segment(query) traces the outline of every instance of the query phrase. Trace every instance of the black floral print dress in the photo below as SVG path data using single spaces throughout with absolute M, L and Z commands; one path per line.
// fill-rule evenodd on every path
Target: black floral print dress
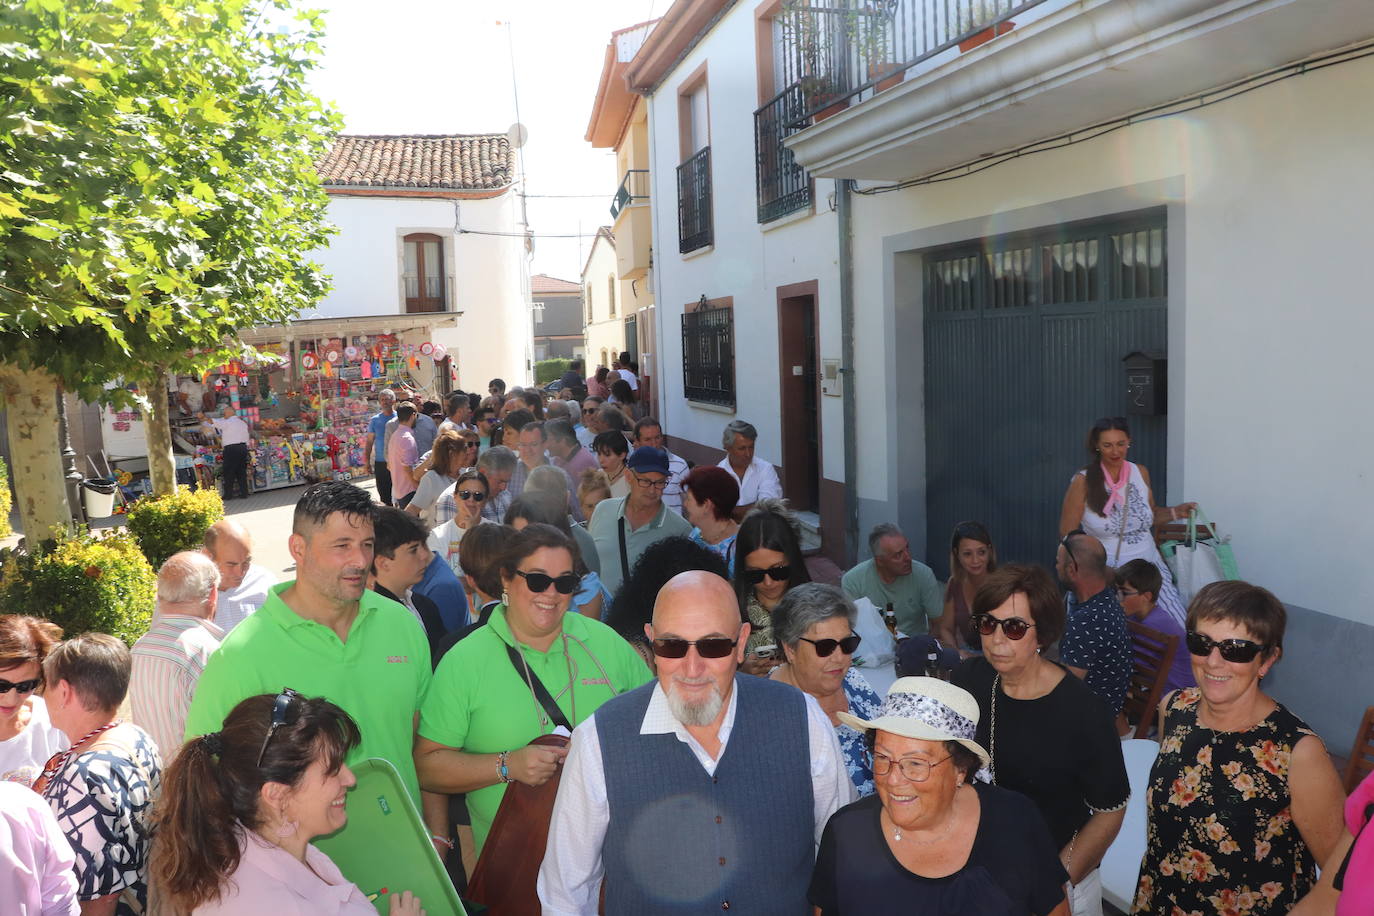
M 1147 844 L 1132 913 L 1168 916 L 1263 916 L 1287 913 L 1316 881 L 1315 860 L 1292 820 L 1288 776 L 1293 748 L 1303 738 L 1315 733 L 1281 704 L 1259 724 L 1244 732 L 1217 732 L 1198 724 L 1199 689 L 1180 690 L 1167 706 L 1163 742 L 1151 771 L 1146 802 L 1148 815 Z

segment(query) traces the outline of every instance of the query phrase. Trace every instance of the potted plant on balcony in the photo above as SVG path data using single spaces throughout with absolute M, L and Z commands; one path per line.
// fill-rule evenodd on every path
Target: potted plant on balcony
M 960 8 L 957 17 L 958 34 L 972 33 L 959 42 L 960 53 L 966 53 L 1012 30 L 1016 24 L 1012 21 L 992 22 L 999 14 L 997 3 L 986 0 L 974 0 L 968 6 Z

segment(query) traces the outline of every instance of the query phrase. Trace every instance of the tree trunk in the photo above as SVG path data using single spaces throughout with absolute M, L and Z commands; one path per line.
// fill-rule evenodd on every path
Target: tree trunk
M 54 529 L 65 532 L 70 530 L 71 512 L 67 497 L 58 439 L 58 419 L 54 406 L 54 393 L 60 384 L 55 377 L 42 370 L 26 371 L 12 364 L 0 364 L 0 381 L 7 413 L 7 428 L 11 452 L 11 476 L 15 499 L 19 507 L 22 527 L 30 548 L 55 534 Z
M 176 492 L 177 485 L 169 418 L 169 406 L 164 373 L 159 373 L 154 381 L 148 386 L 146 394 L 151 405 L 151 411 L 145 414 L 145 435 L 148 451 L 149 474 L 155 495 L 168 495 Z

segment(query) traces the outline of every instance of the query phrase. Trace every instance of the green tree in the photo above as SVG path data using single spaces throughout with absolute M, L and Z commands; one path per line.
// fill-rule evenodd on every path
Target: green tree
M 59 385 L 83 398 L 143 407 L 158 434 L 166 427 L 163 381 L 168 371 L 198 372 L 237 354 L 240 327 L 285 322 L 325 294 L 327 280 L 306 255 L 327 243 L 326 199 L 314 166 L 337 131 L 336 117 L 308 92 L 305 81 L 319 54 L 320 17 L 301 13 L 287 29 L 274 25 L 292 5 L 286 0 L 0 0 L 0 379 L 8 409 L 14 484 L 27 534 L 41 537 L 68 518 L 56 440 L 53 392 Z M 149 442 L 155 487 L 162 493 L 175 488 L 169 440 Z M 132 383 L 143 391 L 104 387 L 111 382 Z

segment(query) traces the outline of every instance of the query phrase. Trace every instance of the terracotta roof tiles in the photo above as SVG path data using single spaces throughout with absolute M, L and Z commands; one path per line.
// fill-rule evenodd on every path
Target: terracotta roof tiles
M 515 174 L 515 151 L 505 134 L 466 135 L 360 136 L 340 135 L 331 150 L 317 166 L 325 187 L 339 186 L 458 190 L 501 190 L 511 185 Z

